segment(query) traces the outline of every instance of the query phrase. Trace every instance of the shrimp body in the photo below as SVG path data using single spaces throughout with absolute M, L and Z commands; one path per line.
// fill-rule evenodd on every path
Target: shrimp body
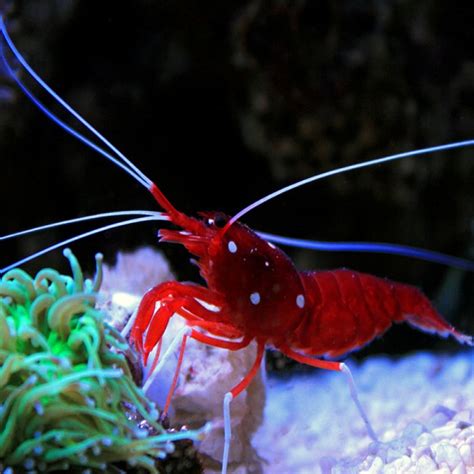
M 331 271 L 315 271 L 302 273 L 308 307 L 295 330 L 290 336 L 289 343 L 291 347 L 310 355 L 337 358 L 345 354 L 358 349 L 380 336 L 394 323 L 407 322 L 416 328 L 443 336 L 451 335 L 461 342 L 472 343 L 472 339 L 462 334 L 445 321 L 422 292 L 415 287 L 347 269 L 340 269 Z
M 412 286 L 345 269 L 326 271 L 299 272 L 291 260 L 282 250 L 263 239 L 242 223 L 236 222 L 223 231 L 229 217 L 217 212 L 204 212 L 202 220 L 190 219 L 182 231 L 164 229 L 160 231 L 161 241 L 179 243 L 198 258 L 197 263 L 207 286 L 173 283 L 174 292 L 168 293 L 170 283 L 161 284 L 149 291 L 139 310 L 136 324 L 132 332 L 132 339 L 146 358 L 162 336 L 165 326 L 161 325 L 159 333 L 153 330 L 152 320 L 167 320 L 171 317 L 170 308 L 182 315 L 190 326 L 204 327 L 208 333 L 248 341 L 255 340 L 286 352 L 295 350 L 306 355 L 338 357 L 360 348 L 382 334 L 394 323 L 407 322 L 420 329 L 444 336 L 451 335 L 461 342 L 472 343 L 471 338 L 462 334 L 446 322 L 420 290 Z M 196 299 L 217 308 L 213 311 L 196 303 Z M 156 302 L 161 305 L 157 312 L 153 314 Z M 146 332 L 144 347 L 141 342 Z M 161 304 L 165 298 L 169 304 Z
M 287 333 L 295 328 L 303 311 L 304 303 L 304 287 L 300 274 L 288 256 L 280 249 L 261 238 L 246 226 L 239 223 L 229 228 L 226 233 L 219 232 L 215 237 L 209 249 L 210 253 L 209 262 L 202 273 L 208 275 L 207 282 L 209 288 L 221 295 L 226 295 L 225 300 L 226 313 L 231 317 L 231 322 L 245 335 L 254 338 L 264 338 L 271 344 L 276 345 Z
M 259 236 L 246 226 L 237 221 L 228 226 L 228 216 L 218 213 L 201 213 L 202 220 L 176 215 L 173 208 L 168 209 L 170 221 L 181 226 L 183 230 L 160 230 L 161 241 L 183 244 L 195 257 L 206 286 L 175 282 L 162 283 L 146 293 L 140 304 L 131 337 L 146 362 L 150 353 L 161 340 L 170 319 L 176 313 L 183 317 L 191 330 L 183 336 L 177 372 L 181 363 L 187 336 L 207 344 L 231 350 L 242 349 L 255 339 L 257 343 L 257 357 L 247 375 L 224 396 L 224 413 L 225 439 L 222 464 L 222 474 L 226 474 L 230 447 L 230 402 L 248 386 L 260 367 L 266 346 L 271 345 L 294 360 L 316 367 L 343 372 L 347 376 L 352 396 L 371 438 L 377 438 L 359 401 L 350 370 L 344 363 L 313 358 L 317 356 L 338 357 L 357 349 L 384 333 L 393 323 L 406 321 L 418 328 L 444 336 L 451 335 L 460 342 L 472 345 L 472 338 L 459 332 L 443 319 L 422 292 L 414 287 L 346 269 L 327 271 L 299 272 L 284 252 Z M 164 409 L 166 413 L 170 396 Z
M 234 338 L 243 338 L 249 342 L 255 338 L 276 347 L 286 339 L 287 334 L 297 327 L 304 312 L 305 301 L 304 286 L 301 276 L 291 260 L 282 250 L 263 239 L 245 225 L 236 222 L 224 233 L 223 226 L 230 218 L 219 212 L 205 212 L 201 221 L 195 220 L 182 231 L 163 229 L 159 233 L 162 241 L 179 243 L 183 245 L 196 257 L 200 272 L 207 284 L 207 288 L 201 287 L 203 292 L 201 300 L 218 308 L 217 313 L 197 306 L 199 315 L 194 312 L 199 321 L 204 318 L 210 323 L 206 327 L 209 333 L 213 333 L 212 323 L 217 323 L 215 335 L 219 336 L 232 334 Z M 153 305 L 148 306 L 146 297 L 139 311 L 136 324 L 132 332 L 132 340 L 141 348 L 141 340 L 151 321 L 150 311 L 154 309 Z M 148 331 L 144 347 L 145 359 L 158 341 L 161 335 Z M 180 296 L 195 294 L 197 285 L 184 284 L 180 284 Z M 166 283 L 153 288 L 148 294 L 156 296 L 163 294 L 162 288 Z M 161 307 L 153 318 L 162 318 L 165 310 Z M 185 314 L 190 325 L 197 321 L 188 314 Z M 193 312 L 188 304 L 189 313 Z

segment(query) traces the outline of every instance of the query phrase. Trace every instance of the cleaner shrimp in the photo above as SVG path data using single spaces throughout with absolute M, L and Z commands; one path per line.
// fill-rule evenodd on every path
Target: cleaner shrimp
M 383 334 L 395 323 L 405 322 L 419 329 L 445 337 L 450 335 L 460 343 L 473 345 L 472 337 L 459 332 L 439 314 L 424 294 L 415 287 L 347 269 L 299 271 L 289 257 L 271 242 L 320 249 L 322 244 L 256 232 L 241 222 L 241 218 L 257 207 L 280 195 L 307 184 L 334 175 L 419 155 L 473 145 L 473 140 L 447 144 L 389 156 L 346 166 L 304 179 L 261 198 L 232 216 L 219 212 L 200 212 L 198 218 L 189 216 L 176 208 L 158 186 L 64 101 L 33 71 L 12 42 L 2 18 L 0 28 L 4 42 L 13 55 L 30 76 L 85 127 L 101 144 L 73 129 L 42 104 L 15 74 L 2 48 L 0 54 L 5 70 L 32 102 L 54 122 L 127 173 L 151 193 L 162 211 L 124 211 L 68 220 L 1 237 L 6 239 L 55 226 L 105 217 L 129 217 L 123 221 L 96 229 L 51 246 L 1 270 L 3 272 L 47 252 L 98 232 L 135 223 L 161 220 L 172 223 L 177 229 L 160 229 L 160 241 L 183 245 L 195 259 L 205 284 L 167 282 L 157 285 L 143 296 L 135 318 L 132 322 L 130 338 L 146 363 L 151 352 L 159 344 L 171 318 L 178 313 L 186 322 L 186 330 L 179 334 L 180 362 L 189 338 L 216 347 L 234 351 L 247 347 L 254 340 L 257 344 L 257 356 L 247 375 L 237 384 L 229 389 L 223 400 L 223 411 L 225 440 L 222 461 L 222 474 L 227 472 L 231 438 L 230 408 L 232 400 L 245 390 L 259 369 L 267 346 L 274 347 L 290 358 L 313 367 L 341 372 L 346 376 L 352 397 L 372 439 L 377 437 L 358 398 L 351 372 L 345 363 L 332 360 L 360 348 Z M 421 249 L 389 244 L 345 243 L 338 247 L 356 251 L 386 252 L 414 257 L 459 267 L 470 271 L 474 270 L 473 262 Z

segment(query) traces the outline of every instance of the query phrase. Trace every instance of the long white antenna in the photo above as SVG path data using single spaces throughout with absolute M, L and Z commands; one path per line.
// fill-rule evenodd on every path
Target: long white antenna
M 161 212 L 142 210 L 132 210 L 128 211 L 115 211 L 79 217 L 52 223 L 16 232 L 2 236 L 0 236 L 0 241 L 18 237 L 45 230 L 71 224 L 92 220 L 122 216 L 146 216 L 155 217 L 160 220 L 169 220 L 166 214 Z
M 145 222 L 163 220 L 168 220 L 167 218 L 160 216 L 145 216 L 147 217 L 142 217 L 123 221 L 98 228 L 75 236 L 45 248 L 20 260 L 0 269 L 0 274 L 1 274 L 7 271 L 34 259 L 51 251 L 59 248 L 63 246 L 87 237 L 113 229 L 129 225 Z
M 127 167 L 120 166 L 126 170 L 140 182 L 149 189 L 153 182 L 135 165 L 122 153 L 66 102 L 35 72 L 23 57 L 14 44 L 8 33 L 2 16 L 0 16 L 0 30 L 8 46 L 15 57 L 33 79 L 37 81 L 54 99 L 70 113 L 103 143 L 120 158 Z M 60 126 L 67 131 L 107 158 L 118 164 L 109 154 L 79 133 L 67 125 L 52 113 L 37 99 L 33 95 L 16 76 L 11 69 L 2 53 L 1 55 L 8 72 L 30 99 L 45 113 Z
M 443 151 L 456 148 L 460 148 L 474 145 L 474 140 L 466 140 L 442 145 L 425 148 L 407 152 L 399 153 L 346 166 L 325 172 L 306 178 L 284 187 L 261 198 L 243 209 L 236 214 L 229 220 L 224 229 L 225 230 L 247 213 L 272 199 L 285 193 L 315 181 L 320 180 L 335 175 L 367 167 L 414 156 Z

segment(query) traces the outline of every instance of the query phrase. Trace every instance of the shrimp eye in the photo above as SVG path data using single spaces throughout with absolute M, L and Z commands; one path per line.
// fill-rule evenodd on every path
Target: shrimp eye
M 214 220 L 214 224 L 219 228 L 223 228 L 226 224 L 227 222 L 227 218 L 223 215 L 221 215 L 217 214 Z

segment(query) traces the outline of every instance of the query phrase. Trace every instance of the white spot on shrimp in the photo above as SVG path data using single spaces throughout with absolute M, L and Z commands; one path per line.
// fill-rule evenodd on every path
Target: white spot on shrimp
M 259 304 L 261 297 L 260 299 L 260 294 L 257 292 L 255 292 L 250 295 L 250 299 L 251 303 L 255 305 Z
M 235 242 L 233 241 L 229 241 L 228 244 L 228 249 L 230 253 L 236 253 L 237 251 L 237 246 Z
M 302 294 L 298 294 L 296 298 L 296 304 L 299 308 L 303 308 L 305 304 L 305 299 L 303 295 Z
M 268 267 L 269 267 L 270 263 L 267 261 L 265 261 L 265 266 Z
M 273 249 L 277 248 L 275 246 L 275 244 L 274 246 L 271 242 L 267 242 L 269 247 Z

